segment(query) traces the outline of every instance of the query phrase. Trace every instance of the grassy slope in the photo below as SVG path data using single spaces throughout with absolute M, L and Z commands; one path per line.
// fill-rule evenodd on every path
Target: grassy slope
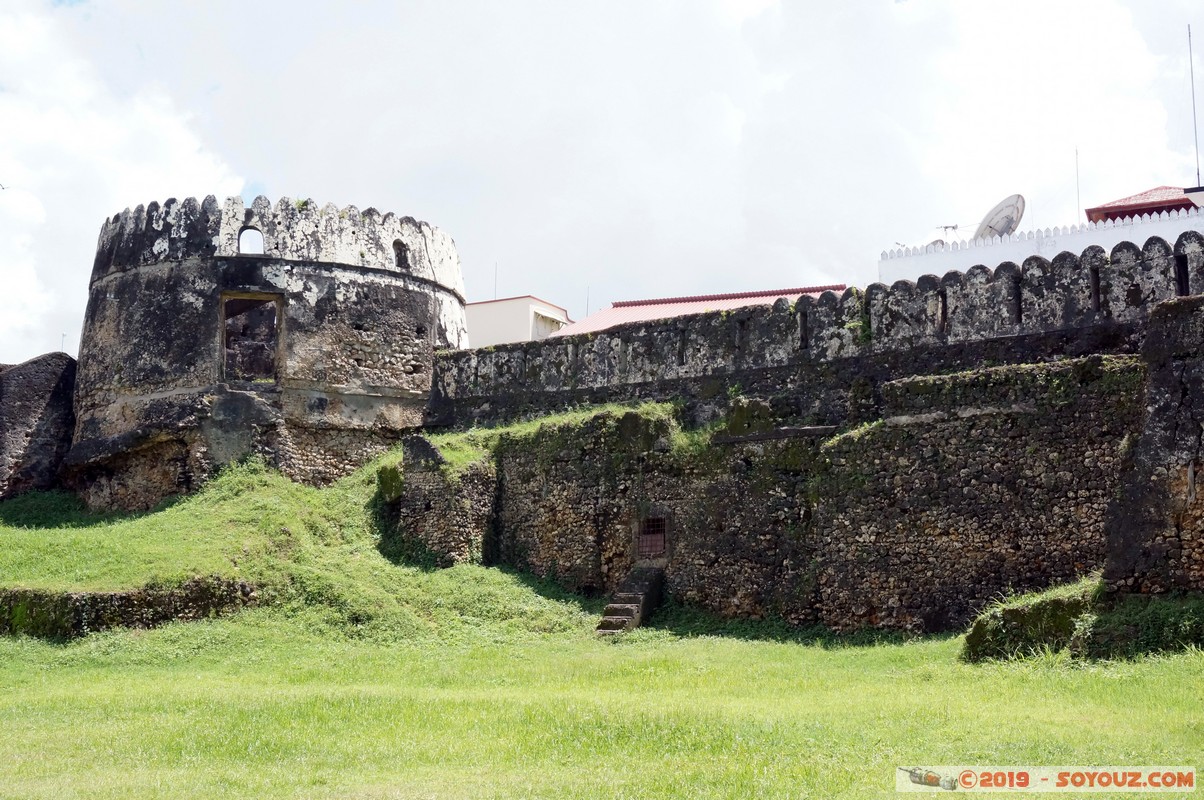
M 178 580 L 193 571 L 247 578 L 263 585 L 278 604 L 224 619 L 144 631 L 111 631 L 62 646 L 26 639 L 0 639 L 0 798 L 219 797 L 893 797 L 893 769 L 902 764 L 1201 764 L 1204 760 L 1204 655 L 1196 652 L 1131 662 L 1075 663 L 1059 656 L 975 666 L 957 661 L 958 639 L 852 645 L 788 634 L 772 624 L 723 624 L 680 608 L 618 642 L 597 640 L 590 631 L 600 607 L 513 572 L 467 566 L 435 572 L 389 562 L 376 549 L 371 467 L 322 492 L 294 485 L 259 467 L 231 469 L 199 494 L 158 512 L 127 519 L 87 517 L 56 496 L 0 505 L 0 583 L 65 588 L 112 588 Z

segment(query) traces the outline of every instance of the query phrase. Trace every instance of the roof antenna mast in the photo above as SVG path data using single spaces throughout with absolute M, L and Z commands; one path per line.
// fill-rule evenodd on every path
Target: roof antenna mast
M 1197 180 L 1196 185 L 1201 187 L 1199 148 L 1199 142 L 1197 121 L 1194 76 L 1194 62 L 1192 54 L 1191 29 L 1190 23 L 1187 27 L 1188 34 L 1189 56 L 1189 73 L 1191 77 L 1191 85 L 1193 116 L 1193 131 L 1195 147 Z

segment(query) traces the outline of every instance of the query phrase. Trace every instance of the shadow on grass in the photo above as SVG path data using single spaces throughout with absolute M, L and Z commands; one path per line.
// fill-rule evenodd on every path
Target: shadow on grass
M 600 595 L 588 595 L 569 591 L 549 578 L 541 577 L 507 565 L 491 565 L 490 568 L 513 578 L 532 592 L 550 600 L 573 606 L 587 614 L 600 616 L 607 603 L 607 599 Z
M 798 626 L 780 618 L 758 620 L 726 618 L 712 612 L 669 601 L 654 613 L 645 627 L 652 630 L 661 630 L 683 638 L 709 636 L 754 641 L 765 641 L 814 645 L 829 649 L 894 645 L 917 640 L 934 641 L 946 640 L 960 636 L 960 631 L 920 635 L 894 631 L 865 628 L 845 633 L 838 633 L 820 625 Z
M 137 518 L 166 509 L 183 499 L 181 495 L 168 498 L 151 511 L 132 512 L 128 511 L 89 511 L 81 500 L 73 493 L 55 490 L 29 492 L 0 502 L 0 525 L 29 529 L 82 528 L 115 521 Z

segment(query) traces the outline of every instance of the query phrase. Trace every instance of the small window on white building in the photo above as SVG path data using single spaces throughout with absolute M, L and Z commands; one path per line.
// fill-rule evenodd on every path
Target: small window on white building
M 567 322 L 543 314 L 536 310 L 533 313 L 533 317 L 531 337 L 532 340 L 540 340 L 546 338 L 563 327 Z

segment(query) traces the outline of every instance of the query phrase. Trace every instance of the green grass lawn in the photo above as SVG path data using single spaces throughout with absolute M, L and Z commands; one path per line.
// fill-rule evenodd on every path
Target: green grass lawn
M 471 566 L 432 571 L 391 559 L 380 542 L 371 467 L 321 492 L 293 484 L 254 464 L 230 470 L 197 495 L 150 514 L 127 517 L 91 517 L 60 495 L 40 495 L 0 505 L 0 585 L 98 589 L 176 582 L 196 573 L 243 578 L 262 586 L 272 605 L 225 618 L 142 631 L 108 631 L 66 644 L 0 637 L 0 798 L 810 797 L 862 798 L 894 795 L 894 769 L 902 764 L 1204 765 L 1204 654 L 1197 651 L 1130 661 L 1080 662 L 1057 655 L 972 666 L 957 659 L 961 639 L 837 638 L 789 630 L 774 623 L 726 623 L 688 609 L 670 608 L 650 627 L 614 640 L 598 640 L 591 631 L 601 606 L 515 572 Z
M 0 797 L 582 797 L 871 797 L 893 795 L 893 769 L 902 764 L 1199 764 L 1204 746 L 1204 659 L 1199 652 L 1133 662 L 1087 663 L 1052 658 L 974 666 L 958 662 L 956 639 L 839 647 L 821 642 L 768 641 L 720 635 L 685 637 L 665 628 L 640 631 L 617 643 L 595 640 L 579 607 L 559 603 L 566 630 L 546 634 L 458 624 L 446 638 L 437 631 L 401 641 L 334 629 L 318 615 L 265 608 L 227 619 L 169 626 L 149 632 L 108 632 L 65 646 L 24 639 L 0 641 Z M 509 585 L 515 591 L 531 591 L 513 576 L 491 576 L 480 568 L 457 568 L 458 581 Z

